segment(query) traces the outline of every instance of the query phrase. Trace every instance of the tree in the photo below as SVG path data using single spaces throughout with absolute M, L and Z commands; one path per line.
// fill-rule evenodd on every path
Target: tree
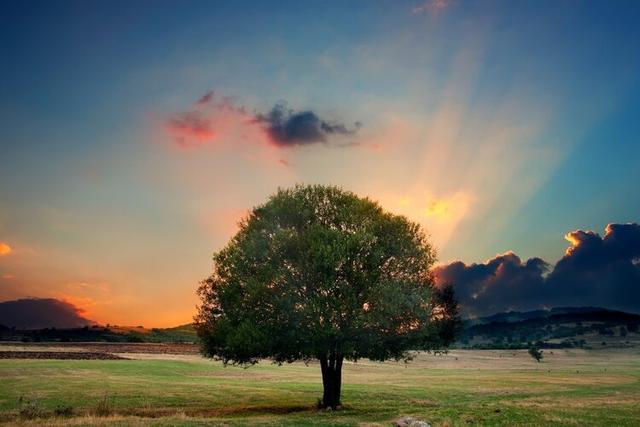
M 385 212 L 377 203 L 336 187 L 314 186 L 297 186 L 291 189 L 281 189 L 264 204 L 253 209 L 239 224 L 240 229 L 225 248 L 215 254 L 213 274 L 203 281 L 198 290 L 200 303 L 195 321 L 204 355 L 221 359 L 226 364 L 255 364 L 261 359 L 271 359 L 277 363 L 316 359 L 320 362 L 323 385 L 322 407 L 335 409 L 340 405 L 342 364 L 345 359 L 353 361 L 363 358 L 380 361 L 391 359 L 410 359 L 410 350 L 434 350 L 445 348 L 454 340 L 459 329 L 458 307 L 451 287 L 436 288 L 430 270 L 435 260 L 435 253 L 420 226 L 402 217 Z
M 528 351 L 529 355 L 533 358 L 538 362 L 541 362 L 543 358 L 543 353 L 539 348 L 535 346 L 531 346 Z

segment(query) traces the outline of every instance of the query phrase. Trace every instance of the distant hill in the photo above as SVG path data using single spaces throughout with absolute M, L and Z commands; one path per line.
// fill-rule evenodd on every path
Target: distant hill
M 477 318 L 467 320 L 469 325 L 484 324 L 495 322 L 513 322 L 538 318 L 548 318 L 549 316 L 563 314 L 573 314 L 605 312 L 628 314 L 621 312 L 598 307 L 558 307 L 556 308 L 535 310 L 522 312 L 514 311 L 493 314 L 493 315 Z
M 0 341 L 48 342 L 146 342 L 159 343 L 163 342 L 170 343 L 194 343 L 199 341 L 192 323 L 170 328 L 156 328 L 148 329 L 141 327 L 113 326 L 101 326 L 97 325 L 74 328 L 51 328 L 29 329 L 19 329 L 0 325 Z
M 622 347 L 640 345 L 640 335 L 638 331 L 640 323 L 640 315 L 596 307 L 560 307 L 547 310 L 499 313 L 489 316 L 465 321 L 465 328 L 457 346 L 465 348 L 526 348 L 534 344 L 541 347 L 554 348 L 581 347 L 586 348 L 609 346 Z
M 596 307 L 559 307 L 554 309 L 519 312 L 513 311 L 465 321 L 463 333 L 455 346 L 459 348 L 500 349 L 521 349 L 535 345 L 545 348 L 595 348 L 640 346 L 640 315 Z M 0 341 L 95 342 L 113 342 L 196 343 L 198 339 L 193 324 L 186 324 L 177 327 L 148 329 L 141 326 L 101 326 L 97 325 L 63 329 L 59 328 L 20 329 L 12 327 L 0 326 Z

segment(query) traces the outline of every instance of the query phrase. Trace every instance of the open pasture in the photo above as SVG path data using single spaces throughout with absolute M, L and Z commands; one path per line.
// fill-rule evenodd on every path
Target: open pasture
M 247 368 L 228 366 L 190 354 L 133 353 L 129 347 L 126 353 L 115 353 L 129 360 L 0 360 L 0 419 L 6 424 L 90 425 L 388 425 L 401 416 L 412 416 L 429 422 L 435 426 L 480 425 L 639 425 L 640 415 L 640 353 L 637 349 L 563 350 L 546 351 L 544 363 L 536 363 L 523 351 L 453 351 L 446 355 L 421 354 L 408 364 L 392 362 L 376 363 L 365 360 L 345 365 L 343 375 L 343 409 L 333 412 L 317 411 L 314 406 L 322 391 L 319 366 L 315 363 L 278 366 L 266 362 Z M 5 350 L 24 350 L 24 346 L 3 346 Z

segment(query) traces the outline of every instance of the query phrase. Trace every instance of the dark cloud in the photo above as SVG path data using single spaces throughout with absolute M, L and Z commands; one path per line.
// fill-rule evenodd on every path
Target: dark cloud
M 205 105 L 211 103 L 213 100 L 215 95 L 215 91 L 208 91 L 200 97 L 196 103 L 196 104 Z
M 61 300 L 50 298 L 28 298 L 9 301 L 0 302 L 0 325 L 25 329 L 37 329 L 49 327 L 64 328 L 68 328 L 79 327 L 96 323 L 83 317 L 81 310 L 72 304 Z
M 288 108 L 285 103 L 278 103 L 266 114 L 257 114 L 254 122 L 263 124 L 271 142 L 275 145 L 281 147 L 296 146 L 327 142 L 331 136 L 349 136 L 354 134 L 361 125 L 358 121 L 355 123 L 353 128 L 348 128 L 345 124 L 338 122 L 332 122 L 321 119 L 317 114 L 312 111 L 301 111 L 297 112 Z
M 285 102 L 278 103 L 266 113 L 249 113 L 244 106 L 237 106 L 232 97 L 220 97 L 213 91 L 208 91 L 195 101 L 187 110 L 173 114 L 164 121 L 164 127 L 174 138 L 175 143 L 183 148 L 191 148 L 214 142 L 233 129 L 256 127 L 260 134 L 256 140 L 262 140 L 263 134 L 268 142 L 278 147 L 288 147 L 330 142 L 332 137 L 342 137 L 354 135 L 361 126 L 361 122 L 355 122 L 351 128 L 341 122 L 322 119 L 314 111 L 295 111 L 288 108 Z M 334 144 L 339 148 L 358 144 L 343 141 Z
M 561 305 L 577 299 L 588 301 L 590 305 L 604 305 L 608 308 L 640 312 L 640 224 L 610 224 L 606 227 L 604 237 L 590 231 L 586 232 L 580 230 L 568 233 L 566 238 L 572 244 L 546 280 L 554 290 L 554 297 Z
M 483 316 L 510 309 L 517 310 L 530 309 L 532 302 L 538 303 L 545 291 L 546 284 L 543 277 L 549 267 L 547 263 L 539 258 L 532 258 L 524 262 L 512 251 L 498 256 L 484 263 L 467 265 L 459 261 L 435 269 L 436 280 L 439 285 L 450 283 L 454 285 L 457 297 L 466 315 Z
M 467 265 L 459 261 L 436 268 L 434 272 L 438 284 L 453 283 L 465 315 L 478 316 L 512 310 L 523 310 L 559 306 L 595 306 L 636 312 L 640 312 L 640 224 L 608 224 L 603 237 L 592 231 L 578 230 L 565 235 L 571 245 L 549 274 L 549 266 L 541 258 L 532 258 L 524 262 L 512 252 L 498 256 L 484 263 Z

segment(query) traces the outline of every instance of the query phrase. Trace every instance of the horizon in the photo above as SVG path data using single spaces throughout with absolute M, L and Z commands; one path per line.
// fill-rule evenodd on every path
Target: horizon
M 364 2 L 327 1 L 310 8 L 295 2 L 241 6 L 232 2 L 189 2 L 187 8 L 172 2 L 139 1 L 132 5 L 80 1 L 23 3 L 10 1 L 0 4 L 1 67 L 0 77 L 0 303 L 30 298 L 51 299 L 69 316 L 112 325 L 172 327 L 191 323 L 197 304 L 196 288 L 212 271 L 212 254 L 224 247 L 237 230 L 237 222 L 277 191 L 300 183 L 335 185 L 378 202 L 385 210 L 416 222 L 427 231 L 439 257 L 433 271 L 437 286 L 453 283 L 465 316 L 481 317 L 510 310 L 527 311 L 543 307 L 598 307 L 640 314 L 640 43 L 640 3 L 560 2 L 553 4 L 436 0 Z
M 61 313 L 62 316 L 52 322 L 46 321 L 35 326 L 32 324 L 28 326 L 20 325 L 10 325 L 3 323 L 3 318 L 0 316 L 0 327 L 11 328 L 20 331 L 31 331 L 47 329 L 72 330 L 86 328 L 111 328 L 141 332 L 150 331 L 154 329 L 172 329 L 184 327 L 193 326 L 194 322 L 161 327 L 145 325 L 127 324 L 117 324 L 101 323 L 88 319 L 73 317 L 63 317 L 65 313 Z M 640 315 L 640 311 L 632 311 L 628 312 L 596 306 L 558 306 L 556 307 L 544 307 L 531 310 L 509 310 L 481 316 L 472 315 L 468 316 L 462 316 L 463 322 L 472 322 L 478 320 L 486 320 L 499 316 L 519 314 L 529 314 L 537 312 L 546 312 L 550 313 L 557 312 L 605 312 Z M 60 300 L 34 297 L 0 302 L 0 307 L 4 303 L 8 303 L 18 306 L 23 303 L 41 302 L 59 304 Z M 25 320 L 32 322 L 43 321 L 30 317 L 25 317 Z M 59 322 L 79 322 L 77 323 L 54 323 Z

